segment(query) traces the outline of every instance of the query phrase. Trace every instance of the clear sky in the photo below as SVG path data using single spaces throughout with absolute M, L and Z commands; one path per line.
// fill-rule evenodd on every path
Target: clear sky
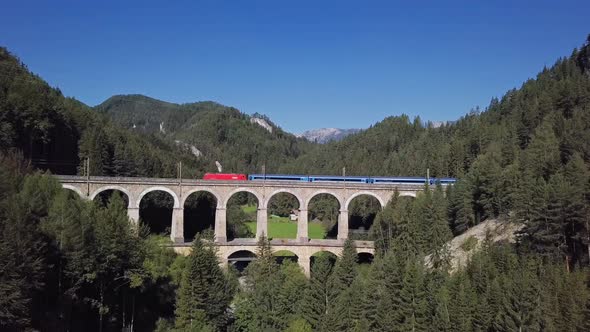
M 459 1 L 279 1 L 114 1 L 0 0 L 0 45 L 6 46 L 35 72 L 65 93 L 93 106 L 116 94 L 137 93 L 176 103 L 211 100 L 235 107 L 246 113 L 262 112 L 284 129 L 295 132 L 324 127 L 352 128 L 367 127 L 387 116 L 405 113 L 426 120 L 454 120 L 478 105 L 484 108 L 493 96 L 500 96 L 508 89 L 519 86 L 527 79 L 583 43 L 590 32 L 590 1 Z

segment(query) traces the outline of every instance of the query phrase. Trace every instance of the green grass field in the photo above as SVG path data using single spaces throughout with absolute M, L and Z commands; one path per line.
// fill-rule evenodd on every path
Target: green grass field
M 268 220 L 268 237 L 273 238 L 296 238 L 297 232 L 297 226 L 296 222 L 292 222 L 278 221 L 277 219 L 289 219 L 287 218 L 281 218 L 273 216 Z M 321 239 L 325 238 L 325 230 L 322 225 L 314 223 L 308 223 L 308 233 L 309 238 L 314 239 Z M 247 225 L 251 231 L 255 234 L 256 232 L 256 222 L 247 222 Z
M 252 214 L 256 215 L 257 210 L 257 206 L 255 205 L 245 205 L 241 206 L 241 208 L 244 212 L 248 214 Z
M 297 232 L 297 221 L 292 221 L 287 217 L 280 217 L 272 214 L 268 219 L 268 230 L 269 234 L 267 236 L 270 238 L 296 238 Z M 321 239 L 325 238 L 326 232 L 322 225 L 315 223 L 308 223 L 308 235 L 310 239 Z M 247 214 L 255 218 L 257 209 L 257 205 L 244 205 L 240 207 Z M 256 234 L 256 221 L 250 221 L 246 223 L 252 233 Z

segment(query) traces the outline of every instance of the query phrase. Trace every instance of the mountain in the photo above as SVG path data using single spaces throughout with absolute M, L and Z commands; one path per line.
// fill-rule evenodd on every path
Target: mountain
M 501 99 L 494 98 L 484 111 L 472 111 L 455 122 L 424 123 L 420 118 L 412 119 L 405 115 L 388 117 L 367 129 L 339 140 L 320 145 L 281 168 L 281 172 L 339 174 L 344 166 L 349 175 L 423 176 L 430 170 L 430 175 L 444 177 L 464 177 L 469 174 L 473 165 L 486 154 L 500 154 L 502 168 L 516 161 L 544 125 L 553 131 L 561 151 L 561 161 L 565 162 L 574 154 L 579 153 L 586 162 L 590 161 L 590 149 L 584 142 L 590 142 L 590 132 L 588 128 L 590 109 L 590 60 L 588 43 L 568 58 L 560 59 L 550 68 L 543 69 L 535 79 L 528 80 L 518 89 L 509 90 Z
M 39 77 L 30 72 L 20 61 L 5 48 L 0 47 L 0 153 L 22 153 L 36 168 L 48 170 L 55 174 L 75 174 L 83 171 L 82 163 L 89 157 L 91 175 L 177 177 L 177 163 L 182 161 L 187 174 L 201 173 L 209 166 L 206 161 L 195 158 L 191 151 L 163 137 L 150 133 L 151 123 L 142 123 L 146 130 L 128 130 L 119 124 L 125 120 L 120 118 L 113 121 L 103 114 L 72 98 L 65 98 L 60 90 L 51 87 Z M 170 104 L 160 103 L 158 109 L 171 108 Z M 152 100 L 144 99 L 144 104 L 151 104 Z M 158 116 L 156 112 L 152 112 L 154 117 Z
M 306 131 L 296 136 L 302 137 L 308 140 L 308 141 L 323 144 L 332 141 L 337 141 L 341 140 L 345 137 L 359 132 L 361 129 L 349 129 L 327 128 L 323 128 L 319 129 L 315 129 Z
M 182 104 L 169 103 L 141 95 L 116 95 L 95 107 L 96 111 L 106 116 L 128 130 L 156 136 L 181 147 L 201 161 L 204 167 L 199 173 L 217 171 L 215 164 L 218 161 L 226 172 L 248 173 L 259 172 L 264 164 L 269 172 L 277 171 L 280 165 L 292 161 L 311 148 L 313 144 L 284 131 L 265 116 L 259 114 L 247 115 L 235 108 L 226 106 L 211 101 Z

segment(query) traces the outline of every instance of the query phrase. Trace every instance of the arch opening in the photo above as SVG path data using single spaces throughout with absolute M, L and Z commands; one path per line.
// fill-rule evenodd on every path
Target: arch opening
M 311 239 L 337 239 L 338 231 L 338 221 L 341 207 L 338 199 L 334 195 L 326 193 L 320 193 L 313 196 L 308 203 L 308 237 Z
M 217 203 L 217 198 L 212 193 L 205 191 L 197 191 L 192 193 L 185 199 L 183 212 L 184 214 L 184 227 L 183 234 L 185 242 L 192 242 L 197 234 L 201 234 L 208 238 L 213 237 L 215 226 L 215 222 Z
M 74 193 L 80 198 L 84 198 L 85 196 L 79 188 L 75 186 L 67 184 L 62 184 L 62 188 Z
M 139 205 L 139 212 L 140 222 L 148 228 L 150 234 L 154 235 L 169 236 L 171 231 L 172 221 L 172 216 L 174 204 L 174 198 L 167 192 L 159 190 L 155 190 L 149 192 L 142 196 Z
M 248 265 L 257 258 L 256 254 L 251 251 L 247 250 L 239 250 L 229 255 L 227 261 L 229 265 L 236 269 L 241 276 L 245 270 Z
M 278 263 L 281 264 L 285 263 L 286 261 L 290 261 L 294 263 L 297 263 L 299 258 L 296 254 L 289 250 L 280 250 L 272 253 Z
M 335 253 L 328 251 L 320 251 L 313 254 L 310 258 L 310 266 L 312 275 L 319 270 L 326 270 L 331 271 L 336 263 L 338 257 Z
M 268 229 L 268 237 L 271 239 L 275 238 L 294 239 L 297 235 L 297 221 L 299 217 L 299 213 L 300 203 L 298 198 L 290 192 L 278 192 L 270 197 L 267 205 Z
M 369 233 L 376 215 L 382 208 L 381 202 L 374 196 L 367 194 L 360 194 L 352 199 L 348 205 L 349 221 L 348 230 L 349 238 L 356 240 L 369 240 Z
M 360 264 L 370 264 L 372 263 L 374 259 L 374 255 L 370 253 L 366 252 L 361 252 L 357 254 L 357 263 Z
M 93 201 L 97 204 L 102 207 L 106 207 L 111 199 L 115 195 L 119 195 L 119 197 L 123 200 L 125 208 L 129 207 L 129 198 L 127 194 L 120 190 L 116 189 L 106 189 L 108 190 L 103 190 L 99 192 L 93 197 Z
M 254 238 L 256 233 L 256 228 L 257 212 L 259 204 L 258 199 L 254 194 L 244 191 L 240 191 L 235 193 L 228 199 L 226 207 L 226 219 L 227 223 L 226 230 L 226 235 L 228 240 L 232 240 L 242 238 Z

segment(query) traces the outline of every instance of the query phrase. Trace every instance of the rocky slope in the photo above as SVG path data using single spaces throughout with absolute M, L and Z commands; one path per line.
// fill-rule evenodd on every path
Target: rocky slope
M 447 244 L 451 255 L 451 262 L 452 270 L 456 270 L 461 267 L 465 266 L 474 253 L 481 249 L 482 245 L 487 239 L 493 243 L 505 241 L 512 243 L 516 242 L 516 237 L 515 233 L 523 228 L 523 224 L 514 223 L 497 219 L 489 219 L 469 229 L 462 234 L 455 237 Z M 428 255 L 425 261 L 429 261 Z
M 332 141 L 339 141 L 348 136 L 357 133 L 362 129 L 349 129 L 327 128 L 322 128 L 320 129 L 315 129 L 306 131 L 296 136 L 302 137 L 308 140 L 308 141 L 323 144 Z

